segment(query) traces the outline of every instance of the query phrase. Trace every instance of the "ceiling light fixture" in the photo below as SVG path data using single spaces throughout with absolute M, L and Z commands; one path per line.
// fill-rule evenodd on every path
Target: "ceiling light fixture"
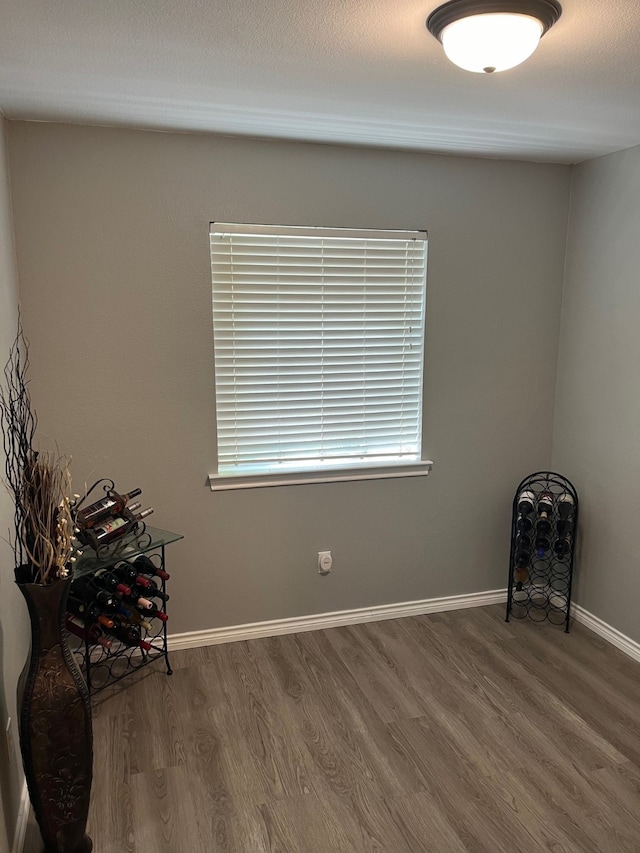
M 453 63 L 466 70 L 482 73 L 501 71 L 514 67 L 524 61 L 535 51 L 540 39 L 562 14 L 562 7 L 554 0 L 451 0 L 432 12 L 426 20 L 427 29 L 442 43 L 446 55 Z

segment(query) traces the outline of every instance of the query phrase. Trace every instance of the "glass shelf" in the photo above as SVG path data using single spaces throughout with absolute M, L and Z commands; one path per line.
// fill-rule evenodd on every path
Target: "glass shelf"
M 143 533 L 130 534 L 111 544 L 100 556 L 89 546 L 84 546 L 82 555 L 78 558 L 73 570 L 73 578 L 79 577 L 102 568 L 108 567 L 120 560 L 127 560 L 185 538 L 180 534 L 148 526 Z

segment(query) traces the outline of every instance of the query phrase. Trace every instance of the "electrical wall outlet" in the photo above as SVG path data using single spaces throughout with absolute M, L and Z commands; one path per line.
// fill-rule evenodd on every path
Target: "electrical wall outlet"
M 319 551 L 318 554 L 318 572 L 321 574 L 327 574 L 331 572 L 333 563 L 331 551 Z
M 5 729 L 5 733 L 7 750 L 9 762 L 13 761 L 15 753 L 14 748 L 13 731 L 12 722 L 12 718 L 8 717 Z

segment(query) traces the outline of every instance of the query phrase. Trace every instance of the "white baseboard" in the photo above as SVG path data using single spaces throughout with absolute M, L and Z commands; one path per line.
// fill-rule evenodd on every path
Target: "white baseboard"
M 640 644 L 583 608 L 579 605 L 572 605 L 571 610 L 572 616 L 579 622 L 638 662 L 640 662 Z
M 311 631 L 354 624 L 398 618 L 494 604 L 506 602 L 506 590 L 493 590 L 484 592 L 361 608 L 232 626 L 169 635 L 170 648 L 178 650 L 307 631 Z
M 14 838 L 12 848 L 12 853 L 23 853 L 25 839 L 28 822 L 30 814 L 30 803 L 26 780 L 24 779 L 18 814 L 14 831 Z
M 170 648 L 174 650 L 191 648 L 328 628 L 453 610 L 491 605 L 506 602 L 507 589 L 501 589 L 476 593 L 392 604 L 253 623 L 169 635 Z M 579 622 L 635 660 L 640 662 L 640 643 L 636 642 L 577 604 L 571 604 L 571 617 Z

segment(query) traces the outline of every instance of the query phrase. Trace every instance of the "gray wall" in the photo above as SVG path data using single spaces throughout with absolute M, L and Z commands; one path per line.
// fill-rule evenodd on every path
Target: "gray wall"
M 172 631 L 177 632 L 505 587 L 511 494 L 520 477 L 550 464 L 554 393 L 570 172 L 569 167 L 459 158 L 354 148 L 32 123 L 11 123 L 10 152 L 18 258 L 25 324 L 32 341 L 33 393 L 44 432 L 72 456 L 75 485 L 111 474 L 122 489 L 142 485 L 145 501 L 156 507 L 154 524 L 185 533 L 185 541 L 170 548 Z M 212 494 L 205 481 L 215 464 L 211 308 L 207 225 L 212 220 L 430 230 L 427 318 L 425 429 L 427 452 L 436 465 L 428 478 L 283 487 Z M 334 573 L 321 579 L 316 572 L 316 551 L 333 550 Z
M 0 742 L 0 852 L 8 844 L 3 823 L 11 836 L 13 832 L 18 810 L 22 781 L 21 763 L 17 749 L 17 725 L 15 698 L 17 678 L 26 659 L 28 646 L 27 612 L 26 606 L 13 581 L 13 552 L 5 541 L 13 522 L 13 507 L 5 488 L 0 483 Z M 6 121 L 0 117 L 0 368 L 4 367 L 10 346 L 15 338 L 17 326 L 17 287 L 5 139 Z M 13 719 L 14 754 L 8 756 L 4 732 L 8 715 Z M 0 450 L 1 477 L 4 478 L 4 456 Z
M 570 222 L 558 376 L 553 455 L 553 467 L 573 479 L 581 497 L 581 555 L 577 589 L 577 602 L 636 641 L 640 641 L 640 586 L 638 582 L 638 524 L 640 501 L 640 146 L 576 166 L 573 171 Z

